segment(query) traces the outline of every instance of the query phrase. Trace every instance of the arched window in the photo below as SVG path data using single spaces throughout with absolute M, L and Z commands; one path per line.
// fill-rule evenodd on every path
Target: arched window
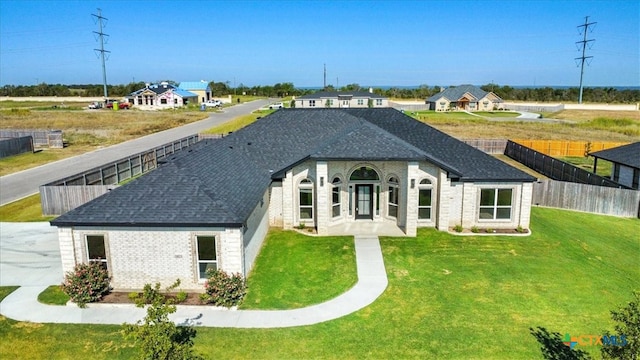
M 399 180 L 395 177 L 390 177 L 388 180 L 388 215 L 391 217 L 397 217 L 398 213 L 399 189 Z
M 372 168 L 363 166 L 363 167 L 357 169 L 351 174 L 350 179 L 351 181 L 366 180 L 379 180 L 379 177 L 377 172 L 373 169 Z
M 341 214 L 341 198 L 340 194 L 342 181 L 339 177 L 334 177 L 332 181 L 332 217 L 339 217 Z
M 313 220 L 313 209 L 314 205 L 313 202 L 314 198 L 313 189 L 313 182 L 308 179 L 303 179 L 299 185 L 299 216 L 300 220 Z
M 418 220 L 430 220 L 432 215 L 432 185 L 431 181 L 427 179 L 422 179 L 419 184 L 418 201 Z

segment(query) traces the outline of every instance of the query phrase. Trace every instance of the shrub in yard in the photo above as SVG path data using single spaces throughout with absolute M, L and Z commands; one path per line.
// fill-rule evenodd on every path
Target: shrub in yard
M 241 303 L 246 293 L 246 284 L 244 278 L 238 273 L 230 275 L 223 271 L 210 269 L 207 272 L 207 280 L 205 284 L 205 289 L 206 293 L 201 295 L 201 300 L 205 303 L 221 306 L 230 307 L 238 305 Z
M 455 225 L 453 229 L 455 229 L 453 230 L 459 233 L 463 231 L 463 227 L 459 224 L 457 225 Z
M 73 271 L 67 272 L 62 287 L 63 292 L 69 296 L 72 301 L 82 308 L 86 307 L 87 303 L 99 300 L 110 291 L 110 279 L 107 270 L 98 262 L 91 262 L 87 264 L 81 263 L 76 265 Z

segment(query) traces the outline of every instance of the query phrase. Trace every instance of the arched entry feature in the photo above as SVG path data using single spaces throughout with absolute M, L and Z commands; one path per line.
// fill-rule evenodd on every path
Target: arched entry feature
M 354 215 L 355 219 L 370 220 L 374 219 L 374 214 L 379 214 L 379 200 L 380 176 L 376 170 L 367 166 L 362 166 L 353 170 L 349 178 L 350 214 Z

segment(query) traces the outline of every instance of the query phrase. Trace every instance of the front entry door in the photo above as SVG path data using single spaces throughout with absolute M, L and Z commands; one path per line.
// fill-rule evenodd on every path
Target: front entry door
M 372 199 L 373 185 L 356 185 L 356 213 L 356 219 L 373 219 L 373 203 Z

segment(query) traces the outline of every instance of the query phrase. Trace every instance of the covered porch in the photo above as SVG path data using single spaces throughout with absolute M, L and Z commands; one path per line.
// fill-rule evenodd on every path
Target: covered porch
M 401 237 L 405 237 L 407 236 L 404 231 L 393 222 L 389 221 L 382 221 L 384 222 L 369 220 L 360 220 L 353 222 L 346 222 L 334 225 L 328 227 L 328 235 L 373 235 L 380 236 Z

